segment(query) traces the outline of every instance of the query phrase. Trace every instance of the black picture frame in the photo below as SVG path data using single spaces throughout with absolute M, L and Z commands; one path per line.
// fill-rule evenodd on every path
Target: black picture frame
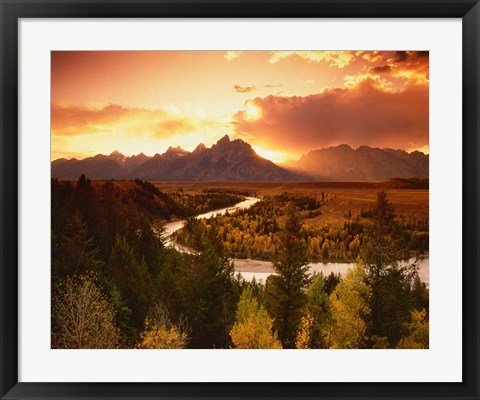
M 91 399 L 109 398 L 126 399 L 180 399 L 201 398 L 222 399 L 327 398 L 358 399 L 479 399 L 479 261 L 479 142 L 480 6 L 477 0 L 325 0 L 197 0 L 126 0 L 98 1 L 32 0 L 28 1 L 0 0 L 1 24 L 1 91 L 0 174 L 1 178 L 0 265 L 1 281 L 0 350 L 0 398 L 5 399 L 58 399 L 62 398 Z M 97 18 L 192 17 L 236 18 L 249 17 L 284 18 L 292 17 L 325 18 L 462 18 L 463 82 L 463 196 L 462 201 L 463 251 L 463 383 L 26 383 L 18 382 L 18 233 L 18 95 L 18 21 L 22 18 L 48 18 Z

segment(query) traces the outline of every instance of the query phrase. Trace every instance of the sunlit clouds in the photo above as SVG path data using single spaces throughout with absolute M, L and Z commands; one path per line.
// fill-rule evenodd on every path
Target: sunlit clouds
M 227 51 L 224 57 L 228 62 L 234 61 L 233 60 L 239 56 L 241 52 L 239 51 Z
M 234 90 L 240 93 L 248 93 L 252 92 L 257 91 L 257 88 L 254 86 L 246 86 L 234 85 Z
M 300 153 L 308 149 L 316 149 L 345 143 L 355 147 L 366 145 L 374 147 L 385 147 L 411 149 L 428 147 L 428 87 L 412 85 L 405 89 L 393 92 L 387 88 L 386 90 L 373 79 L 366 78 L 349 87 L 326 89 L 321 93 L 308 96 L 268 96 L 263 98 L 257 97 L 249 102 L 261 111 L 262 118 L 253 120 L 247 111 L 240 111 L 232 118 L 237 132 L 249 135 L 251 141 L 264 147 L 268 146 L 273 150 L 288 149 L 295 153 Z
M 86 156 L 101 153 L 108 154 L 114 150 L 119 149 L 128 154 L 137 154 L 141 152 L 151 155 L 164 152 L 172 143 L 190 151 L 194 149 L 197 144 L 199 136 L 206 143 L 212 144 L 217 140 L 218 132 L 228 128 L 228 122 L 212 121 L 202 118 L 196 113 L 191 111 L 188 115 L 182 115 L 174 112 L 156 108 L 128 108 L 117 105 L 108 105 L 102 108 L 94 108 L 74 106 L 52 106 L 52 147 L 54 154 L 53 158 L 69 156 L 83 158 L 76 150 L 83 149 Z M 97 149 L 88 151 L 89 147 Z
M 408 51 L 397 51 L 394 56 L 381 59 L 380 60 L 378 54 L 374 59 L 381 62 L 382 65 L 370 68 L 372 72 L 403 79 L 405 82 L 417 84 L 428 84 L 429 70 L 429 54 L 425 51 L 416 52 Z
M 354 53 L 345 51 L 273 51 L 269 59 L 269 63 L 273 64 L 285 59 L 289 57 L 299 57 L 310 62 L 317 62 L 325 61 L 328 65 L 332 67 L 343 68 L 350 64 L 354 57 Z
M 247 101 L 245 105 L 245 110 L 243 113 L 245 119 L 249 121 L 253 121 L 260 120 L 262 116 L 262 108 L 256 106 L 254 101 Z
M 99 153 L 108 154 L 117 149 L 127 155 L 142 153 L 149 155 L 163 152 L 170 146 L 180 146 L 189 152 L 202 142 L 209 147 L 225 134 L 248 141 L 259 154 L 276 162 L 297 158 L 311 150 L 345 143 L 353 146 L 389 147 L 428 152 L 428 97 L 429 61 L 428 52 L 402 51 L 186 51 L 65 52 L 52 52 L 52 105 L 51 112 L 52 158 L 82 158 Z

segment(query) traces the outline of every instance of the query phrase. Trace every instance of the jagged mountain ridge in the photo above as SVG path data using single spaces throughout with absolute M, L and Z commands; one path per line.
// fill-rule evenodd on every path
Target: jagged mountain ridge
M 341 145 L 312 151 L 295 161 L 289 161 L 278 165 L 258 155 L 249 144 L 240 139 L 232 140 L 226 135 L 210 148 L 201 143 L 191 153 L 179 147 L 169 147 L 166 152 L 149 157 L 142 153 L 135 156 L 127 157 L 117 151 L 107 155 L 101 154 L 81 160 L 73 159 L 59 159 L 51 162 L 52 178 L 69 179 L 77 179 L 82 173 L 92 179 L 131 179 L 138 178 L 148 180 L 249 180 L 255 181 L 274 180 L 305 180 L 309 179 L 328 180 L 386 180 L 394 177 L 403 178 L 419 177 L 428 179 L 429 167 L 429 156 L 417 151 L 409 153 L 403 150 L 384 149 L 361 146 L 356 150 L 347 145 Z
M 98 155 L 81 160 L 71 159 L 72 160 L 60 159 L 52 162 L 52 177 L 63 179 L 77 179 L 82 173 L 92 179 L 132 179 L 137 178 L 151 180 L 286 180 L 302 179 L 300 175 L 289 171 L 258 155 L 249 144 L 239 139 L 233 141 L 226 135 L 210 148 L 201 143 L 192 153 L 177 147 L 169 147 L 165 153 L 149 157 L 142 154 L 137 156 L 127 157 L 118 152 L 114 152 L 109 155 Z
M 365 180 L 370 181 L 385 180 L 396 177 L 401 178 L 429 178 L 429 155 L 416 151 L 409 153 L 403 150 L 373 148 L 366 146 L 361 146 L 356 150 L 347 145 L 343 145 L 311 151 L 296 161 L 290 161 L 280 164 L 284 168 L 306 175 L 314 179 L 325 180 Z

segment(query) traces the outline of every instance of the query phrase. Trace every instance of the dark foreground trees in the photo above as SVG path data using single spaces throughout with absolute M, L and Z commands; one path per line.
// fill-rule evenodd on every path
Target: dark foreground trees
M 296 336 L 302 315 L 302 310 L 308 300 L 304 291 L 310 280 L 308 275 L 307 254 L 307 246 L 300 233 L 301 227 L 295 208 L 291 206 L 288 211 L 287 219 L 280 234 L 280 243 L 279 256 L 273 264 L 276 274 L 269 277 L 266 286 L 266 303 L 269 314 L 275 319 L 274 326 L 282 343 L 283 348 L 295 348 Z
M 160 192 L 152 194 L 152 187 L 130 182 L 93 182 L 83 176 L 75 183 L 52 180 L 52 336 L 54 345 L 60 347 L 121 347 L 125 348 L 161 346 L 165 347 L 228 348 L 231 343 L 229 332 L 235 320 L 235 311 L 241 289 L 233 276 L 233 266 L 223 255 L 213 236 L 203 229 L 198 232 L 197 245 L 193 252 L 182 254 L 166 246 L 161 221 L 162 213 L 184 207 L 180 201 L 188 200 L 192 205 L 195 199 L 194 195 L 176 196 Z M 83 331 L 97 328 L 108 334 L 109 329 L 77 323 L 75 315 L 82 318 L 86 311 L 109 310 L 108 316 L 119 337 L 107 342 L 99 332 L 98 343 L 85 341 Z M 179 332 L 176 323 L 160 324 L 156 318 L 155 305 L 160 303 L 165 306 L 172 321 L 184 320 L 189 329 Z M 230 202 L 240 197 L 221 193 L 201 193 L 201 199 L 221 200 L 225 198 Z M 84 290 L 92 272 L 96 273 L 95 292 Z M 81 330 L 68 339 L 65 335 L 72 331 L 69 324 Z M 89 323 L 103 320 L 91 316 Z
M 377 201 L 368 213 L 372 225 L 365 231 L 365 242 L 356 266 L 345 276 L 309 276 L 307 261 L 307 234 L 300 221 L 301 211 L 290 204 L 286 217 L 278 221 L 278 252 L 274 264 L 276 274 L 268 278 L 266 285 L 246 282 L 234 275 L 233 265 L 225 254 L 223 225 L 216 219 L 202 221 L 192 218 L 186 223 L 191 239 L 184 253 L 166 245 L 161 222 L 155 211 L 162 204 L 153 202 L 150 191 L 137 184 L 130 192 L 131 183 L 91 182 L 84 177 L 75 183 L 52 181 L 52 348 L 372 348 L 428 348 L 428 290 L 418 277 L 415 266 L 405 262 L 410 257 L 401 226 L 385 193 L 379 192 Z M 147 210 L 141 207 L 144 202 L 150 204 Z
M 194 224 L 193 231 L 197 233 L 195 247 L 188 253 L 184 255 L 184 261 L 177 280 L 180 305 L 191 327 L 192 333 L 191 348 L 229 348 L 230 342 L 229 333 L 235 318 L 235 311 L 239 296 L 239 290 L 234 279 L 233 265 L 222 253 L 215 232 L 209 234 L 201 223 L 196 220 L 192 220 L 188 223 Z
M 414 305 L 413 287 L 417 273 L 417 265 L 409 263 L 410 254 L 407 246 L 402 237 L 400 228 L 395 217 L 394 209 L 385 192 L 381 191 L 377 197 L 377 201 L 370 211 L 372 222 L 367 231 L 364 247 L 360 255 L 362 265 L 366 273 L 365 281 L 371 289 L 371 295 L 368 303 L 370 310 L 370 315 L 367 321 L 367 329 L 368 345 L 372 347 L 396 347 L 401 338 L 405 336 L 405 327 L 411 319 L 411 312 Z

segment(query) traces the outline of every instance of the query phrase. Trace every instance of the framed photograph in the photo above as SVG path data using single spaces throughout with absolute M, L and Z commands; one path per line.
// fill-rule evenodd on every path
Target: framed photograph
M 0 395 L 2 399 L 71 398 L 397 398 L 479 399 L 478 197 L 479 73 L 480 6 L 477 1 L 315 1 L 287 2 L 247 1 L 39 1 L 23 2 L 0 0 L 2 33 L 1 56 L 1 289 Z

